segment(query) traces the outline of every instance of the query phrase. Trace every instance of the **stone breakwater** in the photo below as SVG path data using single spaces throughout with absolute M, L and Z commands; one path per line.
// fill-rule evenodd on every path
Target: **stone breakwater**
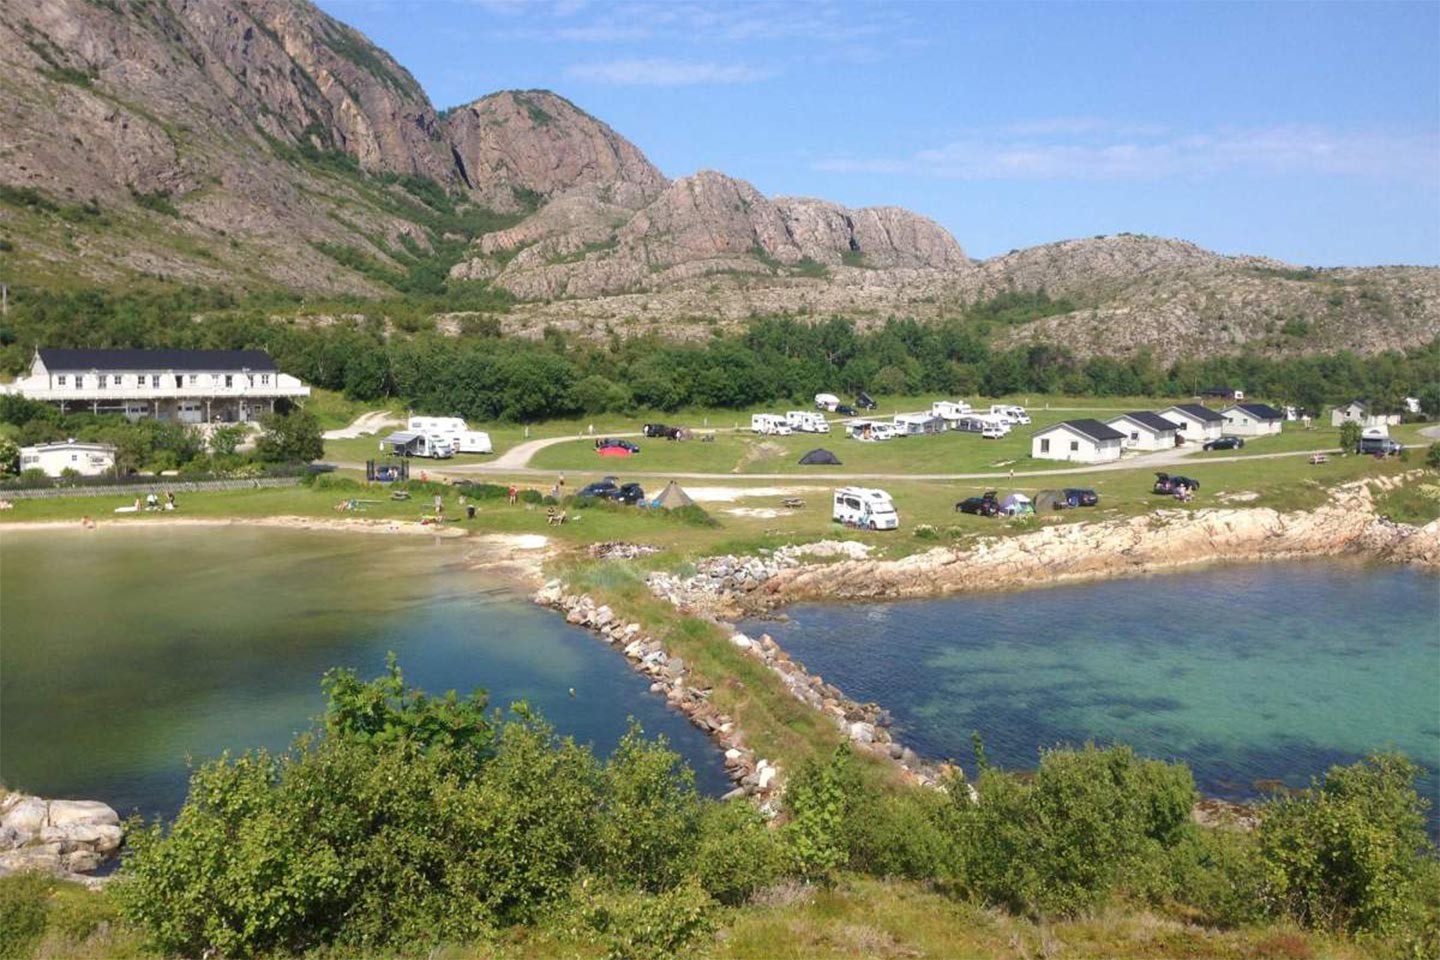
M 871 600 L 929 597 L 969 591 L 1005 589 L 1159 572 L 1212 562 L 1252 562 L 1349 555 L 1440 570 L 1440 520 L 1420 527 L 1396 523 L 1376 514 L 1372 490 L 1390 490 L 1416 477 L 1412 474 L 1339 486 L 1326 505 L 1311 511 L 1283 512 L 1267 508 L 1161 509 L 1144 516 L 1110 521 L 1053 525 L 1026 535 L 984 538 L 966 549 L 942 547 L 891 562 L 860 557 L 829 563 L 803 562 L 798 554 L 781 550 L 767 556 L 707 558 L 688 579 L 659 574 L 651 580 L 652 590 L 688 612 L 731 619 L 803 600 Z
M 536 603 L 561 611 L 569 623 L 584 627 L 624 653 L 635 670 L 652 678 L 651 692 L 663 696 L 723 750 L 725 770 L 736 786 L 725 798 L 754 797 L 763 810 L 773 812 L 784 783 L 778 763 L 757 756 L 736 720 L 716 709 L 709 701 L 714 688 L 700 685 L 682 657 L 675 656 L 639 622 L 627 622 L 586 594 L 567 594 L 561 582 L 553 579 L 533 596 Z M 861 704 L 847 698 L 839 689 L 795 663 L 767 633 L 754 639 L 722 623 L 730 632 L 729 644 L 767 666 L 796 699 L 826 716 L 857 748 L 898 765 L 909 781 L 936 784 L 944 773 L 944 767 L 923 761 L 914 751 L 896 742 L 890 731 L 891 715 L 877 704 Z
M 11 792 L 0 799 L 0 875 L 29 870 L 42 870 L 82 881 L 94 879 L 72 876 L 93 872 L 116 854 L 124 837 L 118 814 L 106 804 L 94 801 L 52 800 Z

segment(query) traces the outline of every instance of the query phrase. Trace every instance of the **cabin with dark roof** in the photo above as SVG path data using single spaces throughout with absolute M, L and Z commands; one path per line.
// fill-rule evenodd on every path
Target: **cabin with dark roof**
M 1224 432 L 1229 435 L 1246 437 L 1272 435 L 1281 433 L 1285 416 L 1284 412 L 1269 405 L 1258 403 L 1245 403 L 1230 406 L 1221 411 L 1226 421 Z
M 299 400 L 309 396 L 311 390 L 296 377 L 281 373 L 271 357 L 261 350 L 96 349 L 37 349 L 29 375 L 18 379 L 6 390 L 33 400 L 57 403 L 63 412 L 119 413 L 134 421 L 145 417 L 189 423 L 248 422 L 274 410 L 277 400 Z
M 1159 415 L 1175 424 L 1177 431 L 1176 435 L 1181 441 L 1189 443 L 1204 443 L 1220 438 L 1223 433 L 1226 420 L 1220 412 L 1200 404 L 1191 403 L 1175 405 L 1160 411 Z
M 1032 437 L 1032 458 L 1090 463 L 1114 461 L 1121 456 L 1124 434 L 1093 418 L 1064 421 L 1038 431 Z
M 1401 414 L 1382 412 L 1373 402 L 1363 399 L 1356 399 L 1345 405 L 1332 408 L 1331 424 L 1337 428 L 1347 422 L 1354 422 L 1360 424 L 1362 428 L 1373 428 L 1397 425 L 1401 422 Z
M 1141 451 L 1153 451 L 1173 448 L 1176 444 L 1177 429 L 1175 424 L 1156 413 L 1145 411 L 1134 411 L 1109 419 L 1106 424 L 1126 436 L 1122 443 L 1123 448 Z

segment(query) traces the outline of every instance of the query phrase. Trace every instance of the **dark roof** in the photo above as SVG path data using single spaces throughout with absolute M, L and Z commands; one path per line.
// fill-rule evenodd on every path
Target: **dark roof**
M 1057 427 L 1068 427 L 1097 441 L 1124 440 L 1124 435 L 1098 420 L 1085 418 L 1064 421 L 1049 429 Z
M 1256 403 L 1235 404 L 1236 408 L 1244 410 L 1260 420 L 1284 420 L 1283 412 L 1269 405 Z
M 1155 413 L 1147 411 L 1136 411 L 1121 415 L 1146 426 L 1153 430 L 1163 432 L 1173 432 L 1176 428 L 1176 424 Z
M 1234 388 L 1226 386 L 1213 386 L 1204 389 L 1201 395 L 1208 396 L 1233 396 L 1236 391 Z
M 37 352 L 49 372 L 105 370 L 110 371 L 241 371 L 274 372 L 277 368 L 270 356 L 262 350 L 110 349 L 62 349 L 44 348 Z
M 1200 404 L 1178 404 L 1172 408 L 1183 412 L 1202 422 L 1221 422 L 1225 419 L 1221 413 Z

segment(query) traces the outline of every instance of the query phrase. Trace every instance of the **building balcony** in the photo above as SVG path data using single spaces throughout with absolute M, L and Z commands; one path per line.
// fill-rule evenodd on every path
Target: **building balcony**
M 89 386 L 83 388 L 69 387 L 30 386 L 22 382 L 9 385 L 8 391 L 32 400 L 57 402 L 61 401 L 83 403 L 135 401 L 244 399 L 259 400 L 309 397 L 311 389 L 303 384 L 280 384 L 230 387 L 201 385 L 178 387 L 111 387 L 101 388 Z

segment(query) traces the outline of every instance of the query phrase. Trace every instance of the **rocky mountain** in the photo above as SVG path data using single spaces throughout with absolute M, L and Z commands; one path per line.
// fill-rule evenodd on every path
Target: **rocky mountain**
M 656 330 L 677 336 L 700 335 L 759 313 L 851 316 L 864 325 L 892 316 L 941 317 L 1003 292 L 1042 291 L 1075 309 L 991 332 L 1002 342 L 1057 341 L 1082 354 L 1151 348 L 1162 359 L 1256 344 L 1278 354 L 1344 346 L 1364 351 L 1419 343 L 1440 334 L 1440 271 L 1427 268 L 1307 270 L 1261 258 L 1220 256 L 1184 242 L 1126 235 L 1060 242 L 977 263 L 944 228 L 918 214 L 889 206 L 852 210 L 824 200 L 765 196 L 748 183 L 711 170 L 670 181 L 629 141 L 561 96 L 545 91 L 503 91 L 439 114 L 408 71 L 356 31 L 300 0 L 0 0 L 0 280 L 24 284 L 118 283 L 139 277 L 231 286 L 387 297 L 398 292 L 444 294 L 446 274 L 516 299 L 503 324 L 521 334 L 553 325 L 585 332 Z

